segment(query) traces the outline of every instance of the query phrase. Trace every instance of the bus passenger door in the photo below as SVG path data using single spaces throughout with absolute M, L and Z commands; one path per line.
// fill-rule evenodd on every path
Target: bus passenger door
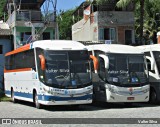
M 104 55 L 99 55 L 98 59 L 99 65 L 98 73 L 99 79 L 100 79 L 98 84 L 95 86 L 96 98 L 97 99 L 100 101 L 106 101 L 107 99 L 106 93 L 106 89 L 105 84 L 106 86 L 106 82 L 107 78 L 106 80 L 107 74 L 108 64 L 109 60 L 108 62 L 108 57 Z

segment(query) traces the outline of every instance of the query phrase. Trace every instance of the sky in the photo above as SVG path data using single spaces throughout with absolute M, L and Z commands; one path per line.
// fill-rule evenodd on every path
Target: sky
M 57 0 L 57 10 L 59 13 L 59 10 L 64 10 L 65 11 L 70 9 L 74 9 L 75 7 L 80 5 L 82 2 L 86 1 L 87 0 Z M 49 10 L 53 10 L 53 6 L 50 2 Z
M 59 9 L 64 10 L 73 9 L 77 6 L 78 6 L 83 2 L 87 0 L 57 0 L 57 10 L 61 10 Z

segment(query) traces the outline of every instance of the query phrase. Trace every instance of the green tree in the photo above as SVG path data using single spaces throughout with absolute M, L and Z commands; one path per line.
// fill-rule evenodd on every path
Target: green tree
M 144 28 L 143 33 L 143 37 L 144 39 L 147 33 L 147 35 L 149 40 L 152 40 L 155 44 L 157 41 L 156 35 L 157 33 L 160 29 L 160 25 L 158 21 L 159 20 L 160 20 L 159 14 L 160 10 L 160 1 L 158 0 L 145 0 L 144 9 L 144 19 L 143 30 Z M 140 16 L 139 8 L 140 10 L 140 5 L 137 5 L 135 9 L 135 28 L 136 34 L 137 36 L 140 30 L 140 26 L 139 21 L 140 23 L 139 14 Z
M 72 19 L 72 15 L 74 11 L 75 10 L 66 10 L 68 11 L 63 12 L 65 11 L 61 11 L 59 15 L 57 16 L 57 20 L 59 27 L 59 38 L 62 39 L 68 40 L 72 40 L 72 25 L 74 24 Z
M 160 32 L 160 22 L 159 24 L 160 18 L 160 1 L 158 0 L 156 0 L 152 1 L 146 0 L 145 4 L 145 8 L 144 23 L 144 29 L 148 31 L 149 33 L 150 38 L 154 41 L 155 44 L 157 41 L 156 35 L 159 30 Z
M 1 20 L 4 14 L 3 9 L 6 2 L 6 0 L 0 0 L 0 18 Z

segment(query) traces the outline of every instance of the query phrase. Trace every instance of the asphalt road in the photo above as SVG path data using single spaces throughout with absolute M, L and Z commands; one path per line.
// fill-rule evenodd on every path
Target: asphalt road
M 37 122 L 38 124 L 43 123 L 54 123 L 54 127 L 55 126 L 59 127 L 60 126 L 71 126 L 75 127 L 80 126 L 85 126 L 89 127 L 94 126 L 113 126 L 117 127 L 121 126 L 123 127 L 128 126 L 128 122 L 130 123 L 135 122 L 135 124 L 129 124 L 130 127 L 135 125 L 146 127 L 150 127 L 152 123 L 155 123 L 151 126 L 157 126 L 156 121 L 160 124 L 160 120 L 158 119 L 153 119 L 156 118 L 160 118 L 160 105 L 153 105 L 145 103 L 138 103 L 132 104 L 134 105 L 130 107 L 120 103 L 118 104 L 96 103 L 89 105 L 80 105 L 79 107 L 67 106 L 53 106 L 45 107 L 42 109 L 36 109 L 33 105 L 32 103 L 24 102 L 20 101 L 22 102 L 17 103 L 7 102 L 0 102 L 0 118 L 6 119 L 11 118 L 12 122 L 15 118 L 15 120 L 14 124 L 18 124 L 19 127 L 20 125 L 19 124 L 25 124 L 25 122 L 33 122 L 32 123 L 32 124 Z M 49 124 L 45 124 L 46 127 L 47 126 L 53 126 L 53 125 Z M 19 123 L 15 123 L 19 120 L 22 122 Z M 75 119 L 67 119 L 69 118 L 77 118 Z M 113 124 L 106 124 L 107 122 L 111 123 Z M 40 119 L 42 118 L 47 118 L 45 119 Z M 109 118 L 113 118 L 114 119 L 109 119 Z M 38 121 L 33 121 L 33 120 L 37 120 Z M 104 124 L 99 124 L 99 123 L 103 123 Z M 123 123 L 124 124 L 119 124 L 119 123 Z M 138 123 L 141 122 L 141 124 Z M 126 119 L 123 118 L 128 118 Z M 149 118 L 147 119 L 144 118 Z M 59 123 L 64 123 L 62 124 Z

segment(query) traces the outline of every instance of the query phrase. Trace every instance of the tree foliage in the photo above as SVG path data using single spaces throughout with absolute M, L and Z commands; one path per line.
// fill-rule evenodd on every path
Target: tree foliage
M 143 23 L 144 34 L 147 34 L 148 38 L 149 39 L 153 40 L 154 43 L 158 42 L 157 41 L 156 35 L 159 30 L 160 32 L 160 14 L 159 16 L 160 10 L 160 0 L 145 0 L 144 11 L 144 25 Z M 140 22 L 139 15 L 140 15 L 138 9 L 139 11 L 140 6 L 138 5 L 137 4 L 135 11 L 135 25 L 136 35 L 138 35 L 140 27 L 139 22 Z
M 144 29 L 147 29 L 150 33 L 152 35 L 154 31 L 160 31 L 160 26 L 159 26 L 160 24 L 159 22 L 160 18 L 159 20 L 160 14 L 160 0 L 154 0 L 154 2 L 152 1 L 153 2 L 149 2 L 149 0 L 146 0 L 145 8 L 145 12 L 144 17 L 145 17 L 144 24 Z
M 3 10 L 6 0 L 0 0 L 0 18 L 1 20 L 4 14 Z
M 62 39 L 68 40 L 72 40 L 72 25 L 74 24 L 72 18 L 72 12 L 73 14 L 74 10 L 66 10 L 68 11 L 63 12 L 65 11 L 61 11 L 57 18 L 58 23 L 59 27 L 59 38 Z

